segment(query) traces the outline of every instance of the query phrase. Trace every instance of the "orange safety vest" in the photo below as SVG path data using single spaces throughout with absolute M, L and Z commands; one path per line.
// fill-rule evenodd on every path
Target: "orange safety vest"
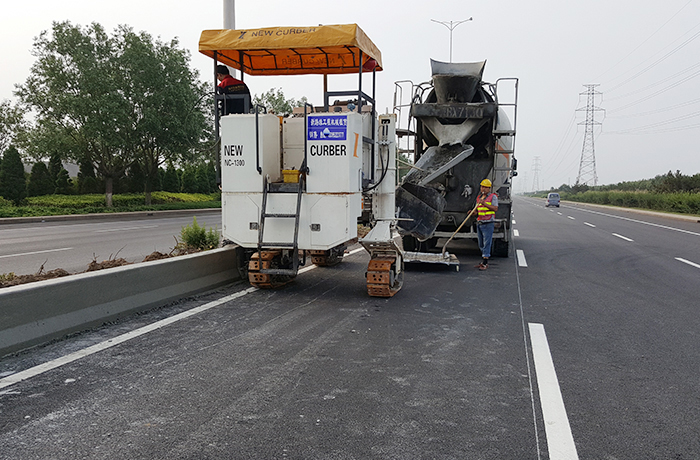
M 477 218 L 478 221 L 486 221 L 491 220 L 495 212 L 484 206 L 480 204 L 477 208 L 478 217 Z M 492 197 L 495 196 L 495 193 L 491 193 L 485 198 L 484 204 L 491 205 L 492 203 Z

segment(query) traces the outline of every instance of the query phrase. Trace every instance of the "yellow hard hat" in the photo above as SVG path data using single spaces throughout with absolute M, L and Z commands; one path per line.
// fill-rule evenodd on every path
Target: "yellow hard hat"
M 492 187 L 492 183 L 489 179 L 485 179 L 479 184 L 482 186 L 488 187 Z

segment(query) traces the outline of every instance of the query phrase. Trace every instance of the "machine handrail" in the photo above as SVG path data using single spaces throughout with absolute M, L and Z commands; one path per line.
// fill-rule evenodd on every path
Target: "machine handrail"
M 310 107 L 312 112 L 314 110 L 314 106 L 305 101 L 304 106 L 304 159 L 300 169 L 301 173 L 305 174 L 309 174 L 308 161 L 307 163 L 308 151 L 308 115 L 307 108 Z
M 265 114 L 267 114 L 267 110 L 265 106 L 259 104 L 255 104 L 255 116 L 256 138 L 256 168 L 259 174 L 262 175 L 262 169 L 260 165 L 259 141 L 259 119 L 258 114 L 259 116 L 260 109 L 263 109 Z

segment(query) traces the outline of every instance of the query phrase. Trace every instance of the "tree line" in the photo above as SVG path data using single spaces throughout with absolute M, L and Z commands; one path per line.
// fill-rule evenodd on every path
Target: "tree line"
M 216 140 L 213 133 L 213 93 L 211 85 L 200 82 L 197 71 L 190 68 L 190 52 L 179 47 L 177 39 L 166 42 L 121 25 L 110 34 L 97 22 L 84 27 L 65 22 L 53 22 L 51 30 L 42 32 L 34 41 L 32 52 L 36 60 L 25 83 L 16 86 L 17 105 L 4 100 L 0 105 L 0 152 L 2 159 L 0 174 L 1 195 L 12 201 L 21 194 L 66 193 L 90 191 L 105 194 L 106 206 L 112 206 L 112 193 L 138 189 L 145 194 L 145 204 L 150 204 L 152 191 L 174 181 L 172 172 L 176 173 L 181 186 L 167 185 L 174 191 L 202 189 L 191 184 L 201 167 L 187 165 L 210 165 L 215 157 Z M 75 181 L 71 181 L 64 169 L 57 167 L 64 160 L 80 165 L 81 171 Z M 22 159 L 29 164 L 33 163 L 32 173 L 25 179 Z M 179 174 L 172 165 L 183 165 Z M 32 116 L 33 122 L 27 121 L 26 116 Z
M 17 206 L 21 205 L 26 197 L 49 195 L 102 194 L 105 189 L 105 179 L 97 176 L 94 167 L 88 161 L 82 161 L 79 165 L 79 172 L 75 178 L 70 177 L 59 156 L 55 154 L 51 156 L 48 165 L 42 161 L 34 163 L 30 173 L 26 173 L 24 165 L 16 148 L 10 146 L 0 160 L 0 196 Z M 148 178 L 137 162 L 128 168 L 123 175 L 113 181 L 113 193 L 143 193 L 145 181 L 149 181 L 150 191 L 157 191 L 210 194 L 218 192 L 216 171 L 213 161 L 194 165 L 186 165 L 182 168 L 176 168 L 172 163 L 160 168 L 155 176 Z
M 692 175 L 683 175 L 679 169 L 675 173 L 671 171 L 665 174 L 658 175 L 651 179 L 645 179 L 637 181 L 627 181 L 614 184 L 595 186 L 589 186 L 585 184 L 576 184 L 572 186 L 564 184 L 556 188 L 549 190 L 573 195 L 590 191 L 613 191 L 636 192 L 663 193 L 700 193 L 700 173 Z

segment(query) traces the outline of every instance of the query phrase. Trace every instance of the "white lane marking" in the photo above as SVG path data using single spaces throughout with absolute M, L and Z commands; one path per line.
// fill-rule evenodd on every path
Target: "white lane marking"
M 251 287 L 244 290 L 178 314 L 113 338 L 54 360 L 28 369 L 0 379 L 0 389 L 4 388 L 40 374 L 117 345 L 155 330 L 200 313 L 220 305 L 258 290 L 256 287 Z
M 700 268 L 700 264 L 695 263 L 682 258 L 676 257 L 675 260 L 677 260 L 692 266 L 698 268 Z
M 550 460 L 577 460 L 578 456 L 555 370 L 543 324 L 533 323 L 528 323 L 536 375 L 545 427 Z
M 16 257 L 29 255 L 45 253 L 63 251 L 70 250 L 74 249 L 72 247 L 68 247 L 66 248 L 62 248 L 47 250 L 38 251 L 22 253 L 5 255 L 0 256 L 0 258 L 3 258 Z
M 516 249 L 516 254 L 518 261 L 518 265 L 522 267 L 526 267 L 528 266 L 526 260 L 523 250 L 518 249 L 517 251 Z
M 632 242 L 635 241 L 631 239 L 622 235 L 616 234 L 618 233 L 612 233 L 612 235 L 622 239 L 626 241 Z
M 127 227 L 125 228 L 115 228 L 111 229 L 99 230 L 94 231 L 94 233 L 102 233 L 120 231 L 124 231 L 141 229 L 156 228 L 159 226 L 157 225 L 150 225 L 148 226 Z
M 562 215 L 562 213 L 561 212 L 557 212 L 558 215 Z
M 580 207 L 576 207 L 577 210 L 605 216 L 619 219 L 642 224 L 675 231 L 689 234 L 697 236 L 700 236 L 700 233 L 695 232 L 677 228 L 649 222 L 609 214 L 590 210 Z
M 109 348 L 181 320 L 208 310 L 227 302 L 244 296 L 258 290 L 255 286 L 186 311 L 135 330 L 78 351 L 46 363 L 38 365 L 33 367 L 6 377 L 0 378 L 0 389 L 10 386 L 48 371 Z M 310 266 L 300 269 L 299 274 L 316 268 L 315 264 Z M 344 255 L 348 256 L 364 250 L 364 248 L 358 248 Z
M 516 221 L 514 220 L 512 220 L 512 224 L 516 224 Z
M 589 222 L 584 222 L 584 224 L 590 227 L 595 228 L 597 227 L 593 224 L 587 223 Z
M 570 219 L 575 220 L 575 218 L 571 216 L 566 216 Z
M 514 229 L 513 232 L 513 233 L 515 237 L 519 237 L 520 235 L 519 236 L 519 231 L 518 229 Z

